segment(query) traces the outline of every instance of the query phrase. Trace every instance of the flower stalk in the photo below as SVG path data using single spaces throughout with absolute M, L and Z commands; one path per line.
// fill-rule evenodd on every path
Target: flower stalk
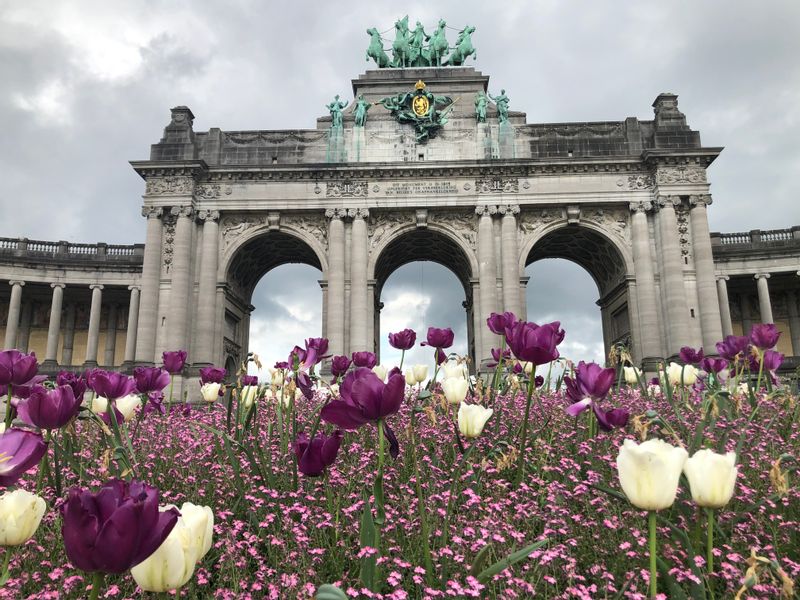
M 527 441 L 530 409 L 533 393 L 535 386 L 535 380 L 533 374 L 529 379 L 527 392 L 526 405 L 518 451 L 519 456 L 518 459 L 517 471 L 514 480 L 514 485 L 518 487 L 523 478 L 524 467 L 525 463 L 525 451 L 527 447 Z
M 656 511 L 650 510 L 648 514 L 649 544 L 650 572 L 650 599 L 657 599 L 657 554 L 656 531 Z

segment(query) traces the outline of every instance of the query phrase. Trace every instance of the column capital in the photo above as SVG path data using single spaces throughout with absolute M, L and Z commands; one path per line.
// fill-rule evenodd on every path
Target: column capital
M 497 213 L 498 209 L 497 205 L 482 204 L 476 206 L 475 210 L 475 214 L 482 217 L 485 216 L 489 217 Z
M 90 284 L 89 287 L 89 289 L 93 290 L 98 289 L 98 290 L 102 290 L 104 289 L 104 285 L 102 284 Z
M 9 280 L 9 285 L 13 287 L 13 286 L 17 285 L 21 287 L 25 287 L 26 282 L 22 280 Z
M 142 216 L 148 218 L 160 218 L 164 212 L 162 207 L 143 206 L 141 210 Z
M 170 210 L 170 214 L 177 217 L 186 217 L 190 218 L 194 215 L 194 211 L 193 207 L 189 206 L 173 206 Z
M 367 219 L 369 216 L 369 208 L 347 208 L 346 211 L 347 216 L 354 219 Z
M 127 286 L 127 289 L 131 291 L 135 291 L 133 290 L 139 291 L 141 290 L 141 286 L 139 285 L 131 285 Z
M 66 285 L 65 283 L 51 283 L 50 286 L 52 289 L 59 288 L 63 289 L 67 286 Z
M 216 210 L 211 210 L 203 209 L 197 212 L 197 217 L 199 221 L 200 221 L 207 222 L 205 221 L 215 222 L 219 221 L 220 217 L 220 212 Z
M 343 208 L 329 208 L 325 210 L 325 214 L 326 218 L 333 220 L 338 219 L 344 219 L 347 215 L 347 209 Z
M 512 216 L 516 215 L 520 213 L 520 209 L 519 205 L 515 204 L 502 204 L 497 206 L 497 212 L 505 216 Z
M 729 281 L 730 279 L 731 278 L 727 275 L 716 275 L 715 277 L 717 281 Z
M 652 211 L 654 207 L 652 200 L 641 200 L 634 202 L 630 202 L 629 207 L 630 211 L 635 213 L 638 212 L 646 213 Z
M 754 279 L 758 280 L 763 278 L 764 279 L 768 279 L 772 276 L 768 273 L 757 273 L 754 275 Z
M 657 198 L 657 203 L 659 207 L 664 208 L 668 206 L 673 208 L 678 206 L 681 204 L 681 200 L 680 196 L 674 195 L 659 195 Z
M 691 207 L 703 207 L 708 206 L 712 204 L 712 198 L 710 194 L 701 194 L 697 195 L 689 195 L 689 202 Z

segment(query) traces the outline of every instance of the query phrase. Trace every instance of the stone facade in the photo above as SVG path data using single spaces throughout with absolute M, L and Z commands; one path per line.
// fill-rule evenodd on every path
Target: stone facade
M 508 126 L 500 128 L 491 109 L 487 123 L 477 123 L 471 104 L 476 92 L 488 89 L 488 78 L 471 68 L 371 70 L 352 82 L 354 93 L 372 101 L 409 90 L 422 79 L 434 93 L 460 99 L 439 135 L 417 144 L 412 126 L 398 124 L 380 105 L 369 110 L 366 127 L 356 127 L 348 111 L 340 133 L 345 153 L 330 153 L 330 117 L 318 118 L 316 130 L 194 132 L 191 110 L 177 106 L 160 142 L 152 146 L 150 159 L 131 163 L 144 182 L 145 246 L 132 248 L 128 263 L 113 259 L 77 261 L 57 249 L 42 257 L 18 248 L 24 241 L 0 241 L 0 278 L 13 283 L 0 293 L 0 312 L 8 346 L 25 340 L 34 285 L 43 284 L 35 296 L 48 314 L 35 322 L 50 323 L 46 357 L 56 363 L 79 365 L 75 352 L 67 361 L 61 351 L 72 294 L 80 296 L 86 331 L 86 364 L 96 362 L 105 339 L 125 348 L 106 355 L 114 361 L 157 362 L 164 349 L 187 348 L 195 367 L 210 363 L 234 366 L 247 354 L 252 292 L 261 276 L 277 265 L 296 261 L 318 267 L 323 295 L 323 332 L 335 354 L 378 348 L 381 287 L 395 269 L 414 260 L 434 260 L 452 269 L 464 288 L 470 355 L 478 366 L 499 341 L 484 327 L 485 316 L 496 310 L 525 314 L 526 265 L 551 256 L 573 260 L 585 268 L 597 283 L 605 344 L 628 343 L 637 359 L 650 363 L 675 354 L 682 345 L 703 346 L 710 354 L 721 335 L 771 315 L 787 332 L 781 348 L 788 354 L 800 354 L 798 311 L 800 244 L 795 230 L 763 236 L 709 233 L 707 211 L 711 198 L 706 169 L 722 149 L 702 147 L 699 134 L 688 126 L 673 94 L 662 94 L 654 101 L 654 120 L 559 124 L 527 124 L 525 113 L 511 112 Z M 775 290 L 782 299 L 765 311 Z M 31 266 L 22 266 L 18 258 L 24 254 Z

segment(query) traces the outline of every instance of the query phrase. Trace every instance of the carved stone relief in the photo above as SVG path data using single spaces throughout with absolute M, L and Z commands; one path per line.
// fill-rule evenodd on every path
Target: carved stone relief
M 681 208 L 676 208 L 676 215 L 680 246 L 681 251 L 681 255 L 685 257 L 690 255 L 691 246 L 689 228 L 689 215 L 688 210 Z
M 368 229 L 369 245 L 370 251 L 378 246 L 385 237 L 392 231 L 399 228 L 415 219 L 414 213 L 410 211 L 385 211 L 375 214 L 374 210 L 368 221 Z
M 226 251 L 236 238 L 251 228 L 263 225 L 267 222 L 267 215 L 227 215 L 222 218 L 220 228 L 222 235 L 222 240 L 223 252 Z
M 673 167 L 662 167 L 657 170 L 656 179 L 658 184 L 706 183 L 706 172 L 704 168 L 693 166 L 675 166 Z
M 636 174 L 627 176 L 627 190 L 646 190 L 653 189 L 655 182 L 653 175 L 649 174 Z
M 369 192 L 368 182 L 356 180 L 346 180 L 342 181 L 334 181 L 326 184 L 326 196 L 338 198 L 341 197 L 367 197 Z
M 493 178 L 491 179 L 480 179 L 475 181 L 475 189 L 477 194 L 515 193 L 519 192 L 519 180 L 511 178 Z
M 163 251 L 163 270 L 167 275 L 170 271 L 173 259 L 173 247 L 175 235 L 175 228 L 177 216 L 170 213 L 163 216 L 163 239 L 162 243 Z
M 185 195 L 192 194 L 194 186 L 194 180 L 190 177 L 156 177 L 147 179 L 145 193 L 148 195 Z
M 328 239 L 328 229 L 326 224 L 324 215 L 321 213 L 296 213 L 288 212 L 281 215 L 281 224 L 305 232 L 319 243 L 323 250 L 327 253 Z
M 596 208 L 587 210 L 582 213 L 582 219 L 595 223 L 602 229 L 616 235 L 617 237 L 626 242 L 626 244 L 630 244 L 630 230 L 628 224 L 629 210 L 617 209 Z
M 477 247 L 477 219 L 474 211 L 458 212 L 449 212 L 436 212 L 432 214 L 430 221 L 435 222 L 439 221 L 448 225 L 466 242 L 469 248 L 475 251 Z

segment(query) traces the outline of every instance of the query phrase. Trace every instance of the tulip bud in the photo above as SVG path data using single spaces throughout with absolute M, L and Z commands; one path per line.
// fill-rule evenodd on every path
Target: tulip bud
M 246 408 L 250 408 L 253 404 L 257 396 L 258 392 L 258 385 L 247 385 L 242 387 L 241 392 L 241 401 Z
M 463 402 L 466 397 L 469 385 L 469 383 L 466 379 L 459 377 L 451 377 L 445 379 L 442 384 L 442 389 L 447 402 L 454 405 Z
M 46 503 L 41 497 L 22 489 L 18 489 L 0 495 L 0 546 L 17 546 L 23 544 L 33 536 L 38 528 L 46 509 Z
M 689 482 L 691 494 L 694 500 L 699 506 L 707 508 L 720 508 L 726 505 L 732 497 L 738 472 L 736 465 L 736 453 L 732 452 L 722 455 L 707 449 L 703 449 L 698 451 L 686 461 L 683 470 Z
M 652 439 L 639 444 L 627 438 L 620 449 L 617 459 L 618 474 L 622 488 L 630 503 L 642 510 L 659 510 L 667 508 L 673 504 L 677 493 L 678 481 L 688 455 L 684 448 L 675 447 L 659 439 Z
M 458 423 L 461 434 L 466 438 L 470 439 L 479 437 L 486 423 L 493 413 L 493 410 L 479 405 L 469 405 L 461 402 L 458 413 Z
M 697 368 L 691 365 L 687 365 L 683 366 L 672 361 L 666 369 L 666 375 L 671 385 L 675 386 L 680 385 L 691 386 L 696 382 L 698 373 Z
M 204 401 L 209 402 L 215 402 L 219 398 L 220 392 L 222 385 L 221 383 L 207 383 L 201 386 L 201 395 Z
M 416 385 L 416 379 L 412 368 L 406 369 L 404 374 L 405 380 L 407 385 L 412 386 Z
M 130 394 L 117 399 L 114 403 L 118 412 L 122 415 L 126 422 L 133 416 L 135 411 L 141 404 L 141 398 L 136 394 Z M 108 401 L 105 397 L 99 396 L 95 396 L 92 401 L 91 411 L 96 414 L 108 412 Z
M 634 367 L 627 367 L 627 366 L 623 368 L 625 382 L 630 385 L 634 385 L 638 384 L 639 380 L 642 376 L 641 372 L 638 368 Z
M 384 365 L 379 364 L 373 367 L 372 370 L 378 377 L 381 381 L 385 381 L 386 377 L 388 371 Z
M 413 368 L 414 377 L 417 383 L 422 383 L 427 379 L 428 375 L 428 366 L 423 364 L 413 365 Z
M 442 369 L 444 373 L 444 379 L 458 378 L 465 379 L 466 377 L 466 372 L 463 364 L 455 362 L 448 362 L 442 365 Z

